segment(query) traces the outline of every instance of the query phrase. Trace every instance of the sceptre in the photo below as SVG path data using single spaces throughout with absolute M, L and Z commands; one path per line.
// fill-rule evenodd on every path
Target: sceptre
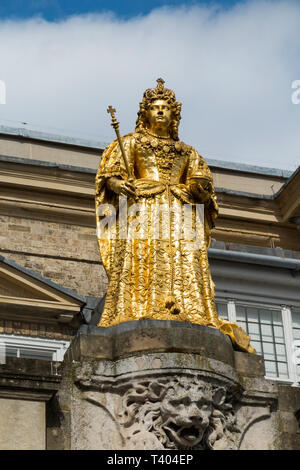
M 114 108 L 110 105 L 107 110 L 108 113 L 111 114 L 112 120 L 111 124 L 115 131 L 120 148 L 124 162 L 128 176 L 129 182 L 133 183 L 134 180 L 129 164 L 120 135 L 119 130 L 119 123 L 116 118 L 115 115 L 116 109 Z

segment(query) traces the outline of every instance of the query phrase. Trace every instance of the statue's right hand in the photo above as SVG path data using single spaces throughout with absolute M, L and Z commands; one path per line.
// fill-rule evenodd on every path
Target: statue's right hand
M 108 187 L 108 188 L 115 192 L 117 194 L 135 198 L 136 196 L 135 188 L 133 184 L 128 181 L 120 179 L 116 177 L 110 177 L 107 183 Z

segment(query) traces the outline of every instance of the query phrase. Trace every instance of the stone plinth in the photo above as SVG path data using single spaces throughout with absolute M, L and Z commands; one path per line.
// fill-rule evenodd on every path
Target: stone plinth
M 281 415 L 278 409 L 278 385 L 265 379 L 263 361 L 260 356 L 234 351 L 230 340 L 227 336 L 212 328 L 180 322 L 140 320 L 108 328 L 83 326 L 69 348 L 65 358 L 62 385 L 54 404 L 56 416 L 60 416 L 57 426 L 53 428 L 52 448 L 79 449 L 107 449 L 111 450 L 130 449 L 212 449 L 272 449 L 285 448 L 282 439 L 284 431 L 281 425 Z M 297 428 L 297 419 L 289 409 L 290 434 L 293 427 Z

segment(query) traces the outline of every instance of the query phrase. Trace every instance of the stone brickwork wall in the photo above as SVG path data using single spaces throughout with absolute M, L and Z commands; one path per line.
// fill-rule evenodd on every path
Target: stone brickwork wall
M 9 334 L 51 339 L 69 341 L 73 338 L 76 333 L 77 328 L 75 328 L 59 324 L 60 325 L 52 324 L 44 324 L 32 322 L 27 322 L 21 321 L 0 319 L 0 334 Z
M 0 254 L 5 257 L 14 261 L 24 267 L 30 269 L 55 282 L 84 296 L 102 297 L 106 291 L 107 285 L 107 278 L 99 256 L 95 228 L 64 224 L 14 217 L 0 216 Z

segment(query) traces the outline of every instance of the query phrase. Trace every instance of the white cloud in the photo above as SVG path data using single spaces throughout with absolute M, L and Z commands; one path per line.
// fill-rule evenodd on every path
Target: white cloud
M 162 76 L 183 103 L 180 138 L 195 147 L 206 157 L 259 165 L 295 169 L 300 162 L 300 105 L 291 104 L 292 82 L 300 78 L 300 2 L 284 1 L 249 2 L 225 11 L 217 7 L 163 8 L 152 11 L 149 15 L 122 21 L 110 14 L 75 16 L 58 23 L 50 23 L 38 18 L 25 21 L 0 21 L 0 79 L 6 82 L 6 105 L 0 107 L 0 124 L 16 125 L 16 121 L 27 121 L 28 126 L 59 134 L 78 135 L 94 140 L 111 141 L 114 137 L 106 110 L 109 103 L 116 107 L 122 133 L 130 132 L 134 127 L 139 102 L 145 89 L 155 86 L 157 77 Z

